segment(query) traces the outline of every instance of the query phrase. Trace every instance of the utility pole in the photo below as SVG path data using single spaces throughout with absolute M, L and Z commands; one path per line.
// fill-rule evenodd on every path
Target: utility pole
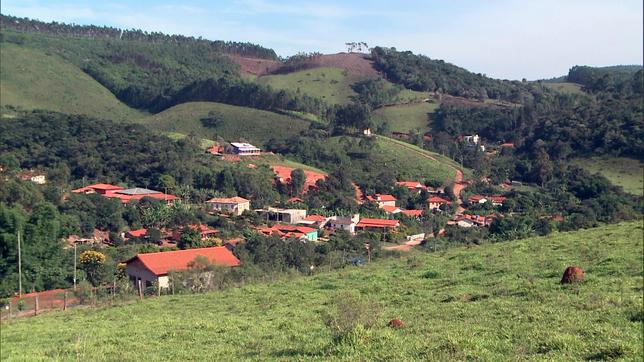
M 75 240 L 74 243 L 74 262 L 73 281 L 73 286 L 74 290 L 76 290 L 77 274 L 77 244 Z
M 21 248 L 20 231 L 17 232 L 18 252 L 18 261 L 19 281 L 19 297 L 23 296 L 22 295 L 22 282 L 21 263 Z

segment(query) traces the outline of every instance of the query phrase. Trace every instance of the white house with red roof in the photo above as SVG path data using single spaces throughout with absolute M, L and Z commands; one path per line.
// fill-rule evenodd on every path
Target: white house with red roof
M 125 270 L 131 281 L 137 286 L 140 280 L 142 287 L 148 287 L 157 283 L 160 288 L 169 288 L 169 279 L 168 275 L 170 271 L 180 271 L 189 269 L 189 264 L 195 260 L 199 256 L 204 257 L 211 263 L 216 265 L 230 267 L 240 266 L 240 262 L 230 250 L 222 246 L 220 247 L 213 247 L 171 251 L 141 254 L 137 254 L 136 256 L 124 262 L 126 266 Z
M 213 198 L 205 202 L 209 205 L 209 207 L 214 210 L 220 212 L 227 213 L 235 215 L 241 215 L 245 211 L 250 209 L 250 200 L 245 199 L 241 197 L 237 197 L 225 198 Z
M 480 195 L 476 194 L 478 195 L 473 195 L 468 198 L 468 202 L 471 204 L 483 204 L 487 202 L 489 200 L 484 196 Z
M 424 190 L 428 188 L 423 184 L 419 182 L 415 181 L 399 181 L 395 183 L 397 184 L 396 185 L 407 188 L 410 192 L 416 193 L 420 193 L 423 189 Z
M 452 203 L 450 201 L 438 196 L 431 196 L 427 201 L 429 210 L 440 210 L 441 205 L 447 205 Z
M 373 195 L 367 196 L 367 200 L 373 202 L 377 203 L 380 208 L 384 207 L 385 206 L 390 206 L 395 207 L 397 199 L 392 195 L 388 194 L 375 194 Z

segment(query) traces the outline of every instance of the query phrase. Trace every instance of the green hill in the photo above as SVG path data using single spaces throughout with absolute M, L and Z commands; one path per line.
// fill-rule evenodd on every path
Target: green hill
M 460 247 L 434 253 L 417 253 L 407 257 L 378 261 L 361 268 L 353 267 L 308 277 L 291 278 L 200 295 L 164 296 L 117 306 L 60 312 L 4 323 L 1 332 L 3 360 L 114 360 L 193 360 L 205 359 L 236 360 L 510 360 L 641 360 L 643 356 L 642 317 L 642 227 L 639 221 L 568 233 L 558 233 L 544 237 L 472 247 Z M 335 313 L 334 304 L 347 293 L 354 293 L 381 306 L 369 309 L 378 311 L 375 327 L 367 330 L 356 330 L 353 338 L 335 341 L 323 321 L 325 315 Z M 580 265 L 585 271 L 585 281 L 579 285 L 563 286 L 558 283 L 564 270 L 568 265 Z M 393 318 L 401 319 L 408 328 L 395 330 L 385 326 Z
M 349 97 L 356 94 L 349 86 L 358 79 L 347 72 L 339 68 L 327 67 L 321 67 L 284 74 L 263 76 L 256 80 L 260 83 L 269 85 L 276 89 L 284 89 L 302 93 L 310 96 L 319 98 L 330 104 L 345 104 L 350 102 Z
M 592 158 L 576 159 L 572 162 L 592 173 L 598 173 L 605 177 L 614 184 L 623 187 L 626 192 L 636 195 L 643 195 L 644 189 L 644 164 L 639 160 L 623 157 L 594 157 Z
M 422 133 L 429 131 L 429 116 L 439 107 L 439 103 L 431 103 L 424 102 L 420 103 L 415 103 L 391 106 L 383 107 L 374 111 L 373 115 L 374 123 L 378 126 L 387 120 L 390 131 L 404 132 L 406 133 L 413 129 L 420 129 Z
M 140 117 L 144 114 L 133 109 L 121 102 L 106 88 L 72 64 L 52 53 L 43 52 L 38 50 L 9 43 L 4 42 L 0 44 L 0 106 L 15 106 L 25 109 L 45 109 L 74 114 L 84 114 L 97 117 L 118 120 L 130 120 Z
M 447 183 L 453 180 L 456 175 L 456 170 L 462 168 L 457 163 L 450 159 L 435 153 L 424 150 L 408 143 L 377 135 L 378 155 L 383 161 L 383 166 L 394 170 L 399 177 L 413 179 L 432 179 Z M 463 170 L 467 175 L 470 170 Z
M 157 114 L 140 119 L 139 122 L 143 123 L 154 129 L 167 132 L 176 132 L 185 134 L 194 133 L 203 138 L 214 139 L 219 136 L 228 141 L 244 139 L 261 145 L 273 138 L 281 140 L 297 134 L 308 127 L 309 123 L 299 118 L 256 109 L 210 102 L 191 102 L 175 106 Z M 208 117 L 216 119 L 214 127 L 206 126 L 201 120 Z

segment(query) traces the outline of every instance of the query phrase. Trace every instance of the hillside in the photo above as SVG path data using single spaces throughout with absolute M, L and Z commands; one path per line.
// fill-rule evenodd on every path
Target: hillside
M 203 138 L 215 139 L 218 135 L 228 141 L 244 139 L 262 145 L 272 138 L 281 140 L 297 134 L 308 127 L 309 123 L 299 118 L 256 109 L 211 102 L 189 102 L 172 107 L 160 113 L 143 118 L 137 121 L 155 129 L 168 132 L 175 132 L 187 134 L 194 133 Z M 217 119 L 214 126 L 205 126 L 201 120 L 208 117 Z
M 387 121 L 390 130 L 400 132 L 406 133 L 413 129 L 420 129 L 423 134 L 430 130 L 429 123 L 429 117 L 438 107 L 439 103 L 431 103 L 424 102 L 420 103 L 415 103 L 383 107 L 374 111 L 373 118 L 375 124 L 379 125 Z
M 642 360 L 642 226 L 635 222 L 511 242 L 417 254 L 404 258 L 379 261 L 367 266 L 262 284 L 256 284 L 203 295 L 165 296 L 118 306 L 61 312 L 5 323 L 1 331 L 3 358 L 8 361 L 46 359 L 108 360 L 117 355 L 124 361 L 147 359 L 178 360 L 202 359 L 208 356 L 226 360 L 252 359 L 383 360 L 533 360 L 604 360 L 611 359 Z M 335 342 L 323 322 L 324 315 L 333 312 L 333 304 L 347 293 L 356 293 L 379 304 L 381 311 L 373 328 L 356 334 L 355 338 Z M 586 271 L 586 281 L 576 286 L 560 286 L 562 271 L 569 265 L 579 265 Z M 394 330 L 384 326 L 391 318 L 399 318 L 408 325 L 406 329 Z
M 83 114 L 95 117 L 119 120 L 130 120 L 140 117 L 144 114 L 129 107 L 120 101 L 106 88 L 75 66 L 55 54 L 9 43 L 0 43 L 0 106 L 12 105 L 25 109 L 45 109 L 74 114 Z
M 623 187 L 625 192 L 642 196 L 644 191 L 644 163 L 638 160 L 622 157 L 595 157 L 591 158 L 580 158 L 573 160 L 573 163 L 583 168 L 592 173 L 598 173 L 605 177 L 614 184 Z
M 262 84 L 266 84 L 276 89 L 283 89 L 301 93 L 314 97 L 320 98 L 330 104 L 343 104 L 351 102 L 349 97 L 355 95 L 350 85 L 358 79 L 355 75 L 351 74 L 339 68 L 325 67 L 316 68 L 298 71 L 286 74 L 269 75 L 258 78 L 258 82 Z

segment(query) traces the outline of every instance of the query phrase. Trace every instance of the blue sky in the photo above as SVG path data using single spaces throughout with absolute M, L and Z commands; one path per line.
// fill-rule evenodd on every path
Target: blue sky
M 275 49 L 279 55 L 287 56 L 301 51 L 331 53 L 343 51 L 345 41 L 364 41 L 371 45 L 390 46 L 444 60 L 488 76 L 511 79 L 540 79 L 566 74 L 570 66 L 578 64 L 589 65 L 642 64 L 643 42 L 642 0 L 541 0 L 435 1 L 431 0 L 367 1 L 230 0 L 212 1 L 189 0 L 183 1 L 85 1 L 1 0 L 2 14 L 35 18 L 40 20 L 105 25 L 198 36 L 210 39 L 249 41 Z

